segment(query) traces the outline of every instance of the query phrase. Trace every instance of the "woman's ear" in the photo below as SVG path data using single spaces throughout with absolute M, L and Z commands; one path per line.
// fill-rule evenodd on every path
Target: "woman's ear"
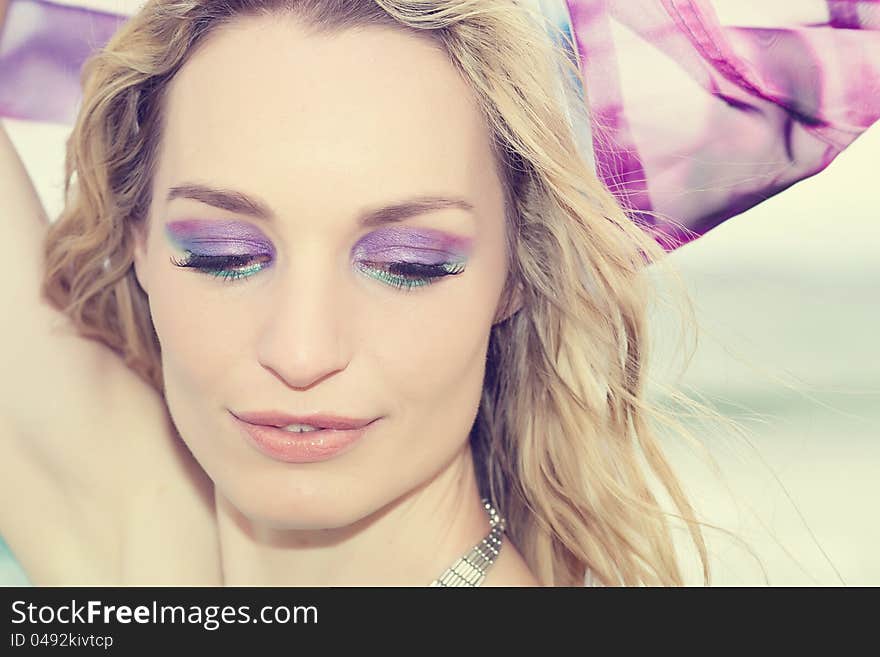
M 493 321 L 493 325 L 504 321 L 521 309 L 523 302 L 523 297 L 521 284 L 509 277 L 500 298 Z
M 133 253 L 133 266 L 138 283 L 145 293 L 149 294 L 149 291 L 146 274 L 147 270 L 146 262 L 147 258 L 147 239 L 146 228 L 143 221 L 134 224 L 133 231 L 134 242 Z

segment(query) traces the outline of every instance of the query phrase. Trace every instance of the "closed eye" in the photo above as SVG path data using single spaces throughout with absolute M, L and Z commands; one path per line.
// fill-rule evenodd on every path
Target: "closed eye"
M 368 262 L 359 262 L 358 267 L 362 272 L 395 288 L 407 291 L 417 287 L 423 287 L 434 283 L 446 276 L 458 275 L 464 271 L 464 263 L 450 263 L 430 264 L 403 262 L 380 263 Z
M 270 255 L 226 255 L 218 256 L 200 255 L 187 251 L 186 259 L 180 260 L 172 257 L 171 261 L 175 266 L 194 269 L 202 273 L 209 274 L 230 281 L 246 278 L 266 268 L 271 261 Z
M 454 262 L 431 264 L 408 262 L 396 262 L 382 263 L 361 261 L 356 264 L 359 271 L 396 289 L 408 290 L 429 285 L 444 277 L 457 275 L 465 271 L 464 263 Z M 230 282 L 247 278 L 266 268 L 272 260 L 266 255 L 226 255 L 216 256 L 195 254 L 188 251 L 186 257 L 182 260 L 171 257 L 171 263 L 178 267 L 189 268 Z

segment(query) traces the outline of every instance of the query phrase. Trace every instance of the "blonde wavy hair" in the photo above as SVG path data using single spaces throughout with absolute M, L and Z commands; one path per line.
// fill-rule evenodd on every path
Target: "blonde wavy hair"
M 168 83 L 198 46 L 215 30 L 245 16 L 292 15 L 320 34 L 367 26 L 383 26 L 406 31 L 440 45 L 472 89 L 490 129 L 505 188 L 510 269 L 504 296 L 521 300 L 520 308 L 492 327 L 481 405 L 470 438 L 481 488 L 508 517 L 508 535 L 543 585 L 582 586 L 586 577 L 605 585 L 682 585 L 683 579 L 671 532 L 671 517 L 684 521 L 699 554 L 705 584 L 709 582 L 709 564 L 701 526 L 661 447 L 650 420 L 670 418 L 646 399 L 647 317 L 653 294 L 645 271 L 665 258 L 658 237 L 633 221 L 598 179 L 578 143 L 573 125 L 589 121 L 585 102 L 576 99 L 584 80 L 577 66 L 549 34 L 553 29 L 535 8 L 509 0 L 151 0 L 86 62 L 81 75 L 82 103 L 66 147 L 64 210 L 46 234 L 43 291 L 48 300 L 70 317 L 83 335 L 103 341 L 162 395 L 160 348 L 151 320 L 147 297 L 134 276 L 132 252 L 136 229 L 145 227 L 163 122 L 163 104 Z M 651 475 L 661 483 L 676 511 L 665 510 L 650 487 Z

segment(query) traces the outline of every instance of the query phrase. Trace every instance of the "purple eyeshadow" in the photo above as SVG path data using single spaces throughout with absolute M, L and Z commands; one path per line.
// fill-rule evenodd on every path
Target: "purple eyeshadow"
M 472 243 L 471 239 L 428 228 L 414 228 L 392 227 L 378 230 L 365 236 L 355 246 L 352 251 L 352 258 L 370 261 L 388 262 L 403 261 L 430 265 L 465 261 L 471 250 Z
M 274 256 L 274 248 L 269 240 L 254 226 L 241 222 L 225 222 L 209 220 L 190 219 L 168 222 L 165 226 L 165 235 L 172 244 L 179 249 L 206 256 L 226 256 L 239 255 L 262 256 Z
M 429 228 L 395 227 L 376 230 L 363 237 L 352 249 L 352 259 L 370 262 L 404 262 L 432 265 L 465 262 L 472 248 L 472 239 Z M 251 224 L 245 222 L 187 219 L 165 223 L 165 235 L 173 246 L 181 250 L 204 256 L 267 256 L 274 259 L 276 249 L 264 234 Z

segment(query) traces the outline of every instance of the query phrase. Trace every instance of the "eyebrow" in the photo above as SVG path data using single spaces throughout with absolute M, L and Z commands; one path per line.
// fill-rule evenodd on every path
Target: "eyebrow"
M 168 202 L 178 198 L 186 198 L 237 214 L 241 214 L 265 221 L 273 221 L 276 217 L 269 205 L 262 200 L 239 191 L 212 187 L 197 183 L 186 183 L 170 187 L 166 200 Z M 457 197 L 437 196 L 426 195 L 409 198 L 364 211 L 359 214 L 358 222 L 361 227 L 373 227 L 385 224 L 399 222 L 411 217 L 441 210 L 453 208 L 473 212 L 475 207 L 465 199 Z

